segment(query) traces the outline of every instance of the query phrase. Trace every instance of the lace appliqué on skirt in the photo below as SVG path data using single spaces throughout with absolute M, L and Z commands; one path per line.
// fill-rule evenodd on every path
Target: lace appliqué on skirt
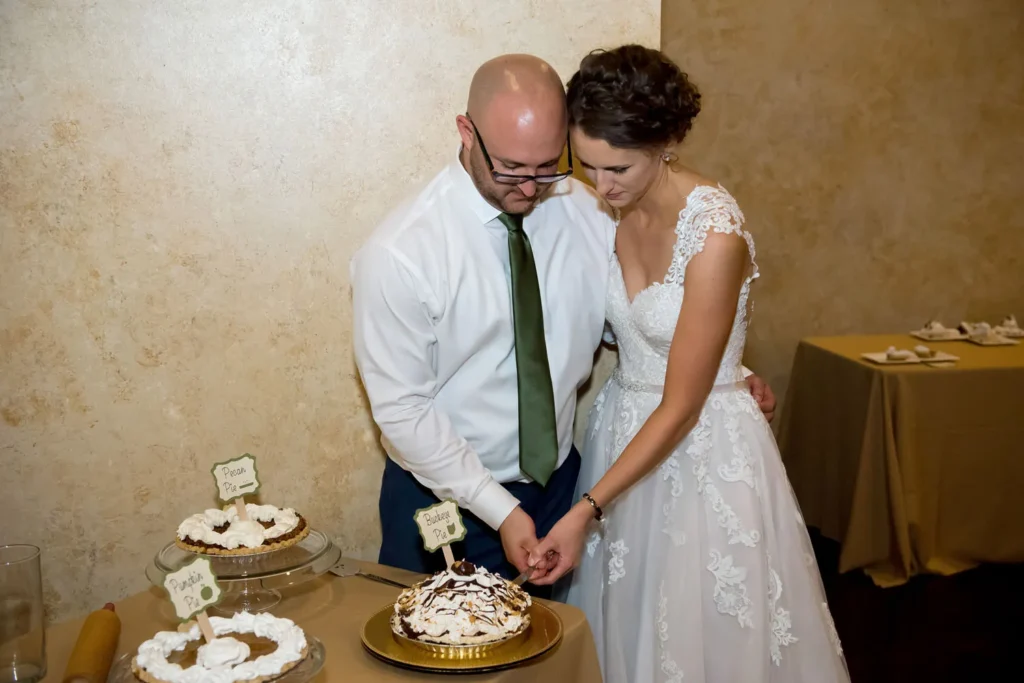
M 719 613 L 735 616 L 741 627 L 754 627 L 751 611 L 751 603 L 745 583 L 747 572 L 746 568 L 734 566 L 732 555 L 723 556 L 713 549 L 710 553 L 711 561 L 706 568 L 715 576 L 715 585 L 713 593 L 713 598 Z
M 664 584 L 662 583 L 659 589 L 659 598 L 657 628 L 660 649 L 661 671 L 667 676 L 666 683 L 682 683 L 684 677 L 683 672 L 677 663 L 671 656 L 667 648 L 669 633 L 667 620 L 668 606 L 668 600 L 664 593 Z
M 609 579 L 608 578 L 609 585 L 614 583 L 626 575 L 624 559 L 622 558 L 630 552 L 623 539 L 619 539 L 609 545 L 608 550 L 612 556 L 608 561 Z
M 742 522 L 731 506 L 727 503 L 715 484 L 710 480 L 708 463 L 710 452 L 713 446 L 710 435 L 711 419 L 705 407 L 692 433 L 693 443 L 687 448 L 687 452 L 695 462 L 693 469 L 698 485 L 698 491 L 707 499 L 718 516 L 719 525 L 727 531 L 730 544 L 740 543 L 749 547 L 755 547 L 760 539 L 760 531 L 744 529 Z
M 771 637 L 770 650 L 773 663 L 777 666 L 781 665 L 781 648 L 795 643 L 799 640 L 791 634 L 792 622 L 790 612 L 778 605 L 783 591 L 781 580 L 777 572 L 769 566 L 769 582 L 768 589 L 769 603 L 768 607 L 771 620 Z

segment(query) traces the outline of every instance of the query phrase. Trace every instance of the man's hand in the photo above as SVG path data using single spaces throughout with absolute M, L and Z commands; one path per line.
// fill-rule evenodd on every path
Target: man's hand
M 499 528 L 499 532 L 506 557 L 520 572 L 525 571 L 529 565 L 529 559 L 530 553 L 538 544 L 534 522 L 518 505 L 508 516 Z M 546 574 L 546 562 L 538 565 L 531 578 L 536 578 Z
M 776 407 L 776 399 L 769 385 L 756 374 L 752 374 L 745 379 L 753 396 L 764 414 L 767 421 L 771 422 L 774 416 L 774 412 Z
M 578 567 L 584 544 L 587 527 L 594 515 L 592 508 L 585 501 L 577 504 L 557 522 L 551 531 L 539 544 L 531 554 L 531 559 L 538 561 L 543 560 L 552 565 L 541 578 L 531 577 L 531 581 L 538 585 L 551 585 L 568 572 Z

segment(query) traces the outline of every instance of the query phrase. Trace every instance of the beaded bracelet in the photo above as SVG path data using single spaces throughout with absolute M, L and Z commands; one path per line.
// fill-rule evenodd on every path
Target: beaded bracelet
M 601 508 L 592 497 L 588 493 L 584 493 L 582 496 L 593 508 L 595 512 L 595 516 L 596 520 L 601 521 L 603 518 L 603 512 Z

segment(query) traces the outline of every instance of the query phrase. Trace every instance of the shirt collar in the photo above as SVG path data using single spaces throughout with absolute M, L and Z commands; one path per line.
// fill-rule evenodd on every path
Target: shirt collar
M 469 207 L 482 224 L 487 224 L 496 219 L 502 212 L 484 199 L 477 189 L 471 177 L 462 164 L 458 154 L 455 160 L 449 167 L 454 186 L 461 202 Z

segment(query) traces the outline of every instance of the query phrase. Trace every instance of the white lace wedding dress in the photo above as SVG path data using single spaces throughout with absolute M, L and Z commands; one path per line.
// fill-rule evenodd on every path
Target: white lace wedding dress
M 743 380 L 741 361 L 747 325 L 750 284 L 757 276 L 754 245 L 737 204 L 724 189 L 701 186 L 693 191 L 679 217 L 674 257 L 665 281 L 643 290 L 630 303 L 617 259 L 611 270 L 606 313 L 618 345 L 619 365 L 597 398 L 589 418 L 577 499 L 598 481 L 660 402 L 669 349 L 683 297 L 685 269 L 689 260 L 702 250 L 708 231 L 736 233 L 747 239 L 753 271 L 742 287 L 733 328 L 712 390 L 695 428 L 658 468 L 605 509 L 606 518 L 591 534 L 569 588 L 568 601 L 584 610 L 594 632 L 606 683 L 691 682 L 705 683 L 830 682 L 849 679 L 808 536 L 770 428 Z

